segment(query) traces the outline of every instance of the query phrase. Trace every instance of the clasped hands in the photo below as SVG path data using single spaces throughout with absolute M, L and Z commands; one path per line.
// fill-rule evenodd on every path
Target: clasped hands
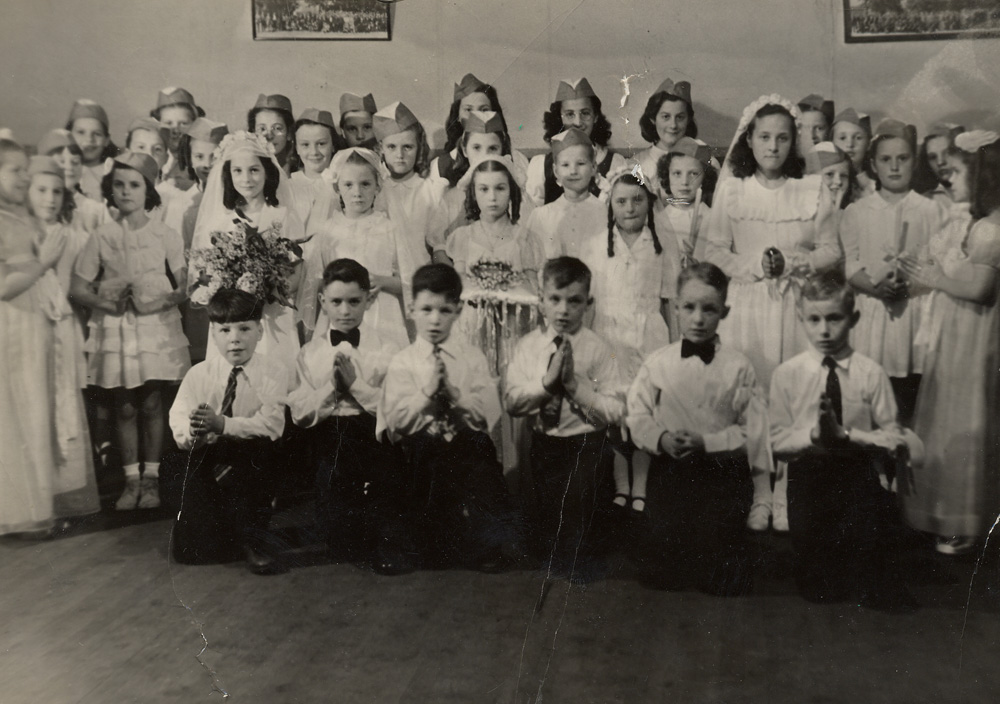
M 675 431 L 665 431 L 660 435 L 659 446 L 662 451 L 674 459 L 683 459 L 695 453 L 705 452 L 705 444 L 703 436 L 696 432 L 683 429 Z
M 572 345 L 568 339 L 564 339 L 550 359 L 548 366 L 542 381 L 543 387 L 548 394 L 554 395 L 562 393 L 572 398 L 576 392 L 578 385 L 574 369 L 574 361 Z
M 107 313 L 119 316 L 125 313 L 130 308 L 138 315 L 146 315 L 160 312 L 172 308 L 186 299 L 186 292 L 181 288 L 175 289 L 161 296 L 154 297 L 150 300 L 139 300 L 136 296 L 133 284 L 129 283 L 123 286 L 117 296 L 102 297 L 103 304 L 101 308 Z
M 430 380 L 423 389 L 424 395 L 433 402 L 434 400 L 441 399 L 445 400 L 453 406 L 457 404 L 461 395 L 459 389 L 450 383 L 444 361 L 439 357 L 435 361 Z
M 224 431 L 224 417 L 218 414 L 207 404 L 202 403 L 189 414 L 190 426 L 190 432 L 193 437 L 199 439 L 211 433 L 218 435 Z

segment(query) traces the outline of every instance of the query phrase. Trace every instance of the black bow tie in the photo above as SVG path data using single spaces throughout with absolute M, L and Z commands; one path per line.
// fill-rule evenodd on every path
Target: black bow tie
M 329 333 L 331 345 L 335 347 L 342 342 L 346 341 L 349 342 L 352 347 L 357 348 L 360 340 L 360 330 L 356 328 L 347 332 L 343 332 L 331 329 Z
M 713 360 L 715 353 L 715 339 L 700 343 L 691 342 L 686 338 L 682 340 L 681 357 L 685 358 L 693 356 L 697 356 L 707 365 Z

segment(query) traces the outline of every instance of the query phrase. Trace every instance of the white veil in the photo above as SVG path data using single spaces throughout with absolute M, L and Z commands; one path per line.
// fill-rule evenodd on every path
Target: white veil
M 256 135 L 245 131 L 237 131 L 227 135 L 215 151 L 216 158 L 206 182 L 204 194 L 198 211 L 191 248 L 196 249 L 211 247 L 211 235 L 213 231 L 226 230 L 233 226 L 234 213 L 226 208 L 223 202 L 223 167 L 237 153 L 248 152 L 262 159 L 269 159 L 277 169 L 279 176 L 279 181 L 276 195 L 279 205 L 292 212 L 296 212 L 294 194 L 288 177 L 278 162 L 272 145 Z
M 801 113 L 796 104 L 776 93 L 762 95 L 744 108 L 739 123 L 726 154 L 725 160 L 719 173 L 718 185 L 734 175 L 731 160 L 733 150 L 737 142 L 746 131 L 750 123 L 756 115 L 757 111 L 767 105 L 777 105 L 786 109 L 792 116 L 795 123 L 794 128 L 798 129 L 801 122 Z M 795 158 L 796 154 L 790 154 L 788 158 Z

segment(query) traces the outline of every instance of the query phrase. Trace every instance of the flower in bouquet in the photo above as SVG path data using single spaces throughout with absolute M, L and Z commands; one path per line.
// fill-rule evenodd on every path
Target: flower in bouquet
M 518 275 L 508 262 L 490 259 L 480 259 L 469 269 L 472 280 L 484 289 L 492 291 L 499 290 L 507 290 L 509 286 L 517 281 Z
M 267 302 L 293 307 L 288 281 L 301 261 L 302 251 L 300 245 L 281 236 L 280 223 L 274 223 L 262 232 L 237 219 L 233 230 L 211 232 L 212 247 L 193 250 L 190 257 L 190 269 L 197 274 L 191 296 L 193 302 L 205 305 L 220 288 L 233 288 L 252 293 Z

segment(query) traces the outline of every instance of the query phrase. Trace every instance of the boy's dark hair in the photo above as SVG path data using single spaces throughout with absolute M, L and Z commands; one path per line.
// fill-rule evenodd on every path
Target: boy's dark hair
M 677 290 L 679 294 L 687 282 L 694 280 L 699 281 L 719 292 L 724 302 L 726 301 L 728 294 L 729 277 L 716 265 L 709 262 L 694 262 L 680 272 L 677 282 Z
M 685 133 L 686 137 L 697 138 L 698 130 L 695 120 L 693 108 L 687 101 L 676 95 L 664 91 L 660 91 L 652 95 L 648 101 L 644 112 L 639 121 L 641 135 L 643 139 L 651 144 L 659 143 L 659 136 L 657 132 L 655 123 L 657 114 L 665 101 L 682 102 L 687 107 L 688 121 Z
M 324 289 L 332 283 L 338 281 L 346 283 L 357 283 L 362 290 L 367 291 L 371 290 L 370 276 L 368 270 L 357 261 L 349 258 L 340 258 L 329 263 L 323 271 L 322 284 Z
M 101 190 L 102 196 L 109 207 L 113 207 L 117 208 L 113 194 L 113 181 L 115 172 L 121 170 L 135 170 L 116 164 L 114 168 L 107 174 L 103 176 L 101 183 Z M 140 174 L 146 186 L 146 191 L 144 205 L 144 211 L 148 212 L 160 206 L 162 203 L 160 196 L 155 187 L 150 181 Z
M 855 294 L 853 288 L 848 284 L 844 273 L 837 269 L 814 274 L 808 277 L 802 287 L 800 293 L 799 301 L 822 301 L 839 299 L 849 314 L 855 311 Z
M 781 105 L 773 104 L 766 104 L 758 110 L 745 131 L 739 136 L 729 156 L 734 176 L 744 179 L 753 175 L 758 167 L 752 148 L 749 143 L 758 120 L 769 115 L 783 115 L 788 118 L 790 129 L 790 145 L 788 156 L 782 166 L 781 175 L 790 178 L 801 178 L 803 170 L 803 163 L 797 156 L 797 127 L 794 119 L 790 112 Z
M 412 281 L 412 295 L 415 300 L 422 290 L 434 294 L 444 295 L 450 303 L 461 303 L 461 295 L 463 287 L 461 277 L 453 267 L 442 263 L 434 263 L 421 266 L 414 274 Z
M 1000 141 L 996 141 L 990 144 L 980 147 L 975 154 L 969 175 L 970 195 L 970 211 L 974 219 L 985 218 L 1000 207 Z
M 481 173 L 502 172 L 506 174 L 510 195 L 509 214 L 511 223 L 516 224 L 519 220 L 522 197 L 521 190 L 511 172 L 504 166 L 494 160 L 484 160 L 477 165 L 466 187 L 465 210 L 468 221 L 480 220 L 481 212 L 475 197 L 475 173 Z
M 220 289 L 211 299 L 207 307 L 208 316 L 211 322 L 219 324 L 252 321 L 260 321 L 263 314 L 264 301 L 253 294 L 237 289 Z
M 279 170 L 270 158 L 258 158 L 265 172 L 265 182 L 263 190 L 263 197 L 266 204 L 272 207 L 278 207 L 277 191 L 280 180 Z M 246 201 L 236 189 L 232 179 L 231 168 L 231 160 L 227 160 L 222 167 L 223 193 L 223 205 L 229 210 L 235 210 L 246 205 Z
M 591 283 L 591 271 L 584 262 L 577 258 L 566 256 L 561 256 L 547 260 L 543 269 L 543 285 L 550 283 L 558 289 L 564 288 L 574 283 L 583 283 L 589 294 Z
M 599 97 L 593 96 L 589 98 L 595 114 L 595 121 L 590 136 L 591 141 L 596 145 L 606 148 L 612 135 L 611 125 L 607 118 L 602 111 L 602 105 Z M 561 116 L 561 101 L 556 101 L 551 104 L 549 109 L 543 116 L 544 133 L 543 138 L 546 143 L 550 143 L 553 136 L 565 131 Z
M 701 186 L 702 192 L 701 202 L 707 206 L 711 207 L 715 189 L 718 182 L 718 171 L 711 163 L 703 165 L 703 178 Z M 687 156 L 676 152 L 670 152 L 658 159 L 656 178 L 664 192 L 672 197 L 673 195 L 670 190 L 669 179 L 670 166 L 674 158 L 678 156 Z
M 453 101 L 445 124 L 446 136 L 445 152 L 449 152 L 457 146 L 459 140 L 464 134 L 463 126 L 459 116 L 461 105 L 461 99 Z M 488 97 L 491 106 L 490 110 L 497 113 L 503 126 L 504 133 L 507 133 L 507 126 L 496 89 L 491 85 L 479 86 L 474 92 L 483 93 Z

